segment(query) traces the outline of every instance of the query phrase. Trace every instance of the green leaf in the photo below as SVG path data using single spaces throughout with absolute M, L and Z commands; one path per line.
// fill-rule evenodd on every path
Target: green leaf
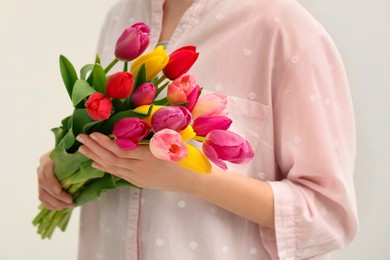
M 67 153 L 64 147 L 57 146 L 51 153 L 50 156 L 54 162 L 55 172 L 56 175 L 59 181 L 61 181 L 69 177 L 79 170 L 81 166 L 81 164 L 89 160 L 91 160 L 90 159 L 79 152 L 76 152 L 72 154 Z
M 131 107 L 130 98 L 127 98 L 123 99 L 114 99 L 112 100 L 112 104 L 115 109 L 116 112 L 118 112 L 130 109 Z
M 58 146 L 62 146 L 63 147 L 67 150 L 71 148 L 75 143 L 76 140 L 74 134 L 73 136 L 73 132 L 70 130 L 69 129 L 62 139 L 58 144 Z
M 134 90 L 140 85 L 146 82 L 147 82 L 146 75 L 146 65 L 144 64 L 143 63 L 139 70 L 136 76 L 134 85 L 134 87 L 135 85 Z
M 72 64 L 65 56 L 61 55 L 60 56 L 59 60 L 60 66 L 60 70 L 64 84 L 66 84 L 65 85 L 70 98 L 72 95 L 72 90 L 75 82 L 78 78 L 75 70 Z
M 98 131 L 99 133 L 99 130 L 98 130 L 100 126 L 104 124 L 104 120 L 100 120 L 102 121 L 96 121 L 85 124 L 82 131 L 83 133 L 88 134 L 92 133 L 94 131 Z
M 81 164 L 80 169 L 68 178 L 67 178 L 61 183 L 66 187 L 72 184 L 87 182 L 89 180 L 103 177 L 105 173 L 102 171 L 92 167 L 92 160 L 89 160 Z
M 101 64 L 100 58 L 98 53 L 96 53 L 95 59 L 95 63 Z
M 86 75 L 87 77 L 88 72 L 92 71 L 93 67 L 94 69 L 95 64 L 88 64 L 84 66 L 83 66 L 81 70 L 80 71 L 80 79 L 85 80 L 86 80 Z
M 144 118 L 150 116 L 152 109 L 153 105 L 152 104 L 149 108 L 148 113 L 146 114 L 139 112 L 135 111 L 131 109 L 117 113 L 112 116 L 107 120 L 105 122 L 101 128 L 101 131 L 102 133 L 107 135 L 112 133 L 112 130 L 115 123 L 119 120 L 123 118 L 131 117 Z
M 156 100 L 152 103 L 155 105 L 165 105 L 169 104 L 169 103 L 166 97 L 165 98 L 158 100 Z
M 100 64 L 95 64 L 92 72 L 93 78 L 93 86 L 96 90 L 96 91 L 106 94 L 106 87 L 107 77 L 104 71 L 104 70 Z
M 58 128 L 53 128 L 50 130 L 54 133 L 55 137 L 55 146 L 57 146 L 59 142 L 60 142 L 67 132 L 67 130 L 62 127 L 56 127 Z
M 87 113 L 86 109 L 76 109 L 73 114 L 72 119 L 72 131 L 74 136 L 76 136 L 81 133 L 83 133 L 84 126 L 92 122 L 98 122 L 100 121 L 95 121 L 89 117 L 88 113 Z
M 91 182 L 90 182 L 86 185 L 84 185 L 84 189 L 81 190 L 79 194 L 74 199 L 77 204 L 77 205 L 81 205 L 89 201 L 95 200 L 100 197 L 101 193 L 106 190 L 111 189 L 113 189 L 117 187 L 114 180 L 113 181 L 113 177 L 111 174 L 105 173 L 104 177 L 95 179 Z
M 71 119 L 72 115 L 69 116 L 64 118 L 61 122 L 62 126 L 67 129 L 70 129 L 71 127 L 71 121 L 72 123 Z
M 79 79 L 75 82 L 72 94 L 72 100 L 73 106 L 76 106 L 87 97 L 93 93 L 96 92 L 94 88 L 90 87 L 90 85 L 84 80 Z

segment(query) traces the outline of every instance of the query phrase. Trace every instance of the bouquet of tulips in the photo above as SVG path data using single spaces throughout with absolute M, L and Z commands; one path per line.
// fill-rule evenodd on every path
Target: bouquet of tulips
M 63 119 L 60 127 L 52 129 L 55 136 L 55 147 L 50 155 L 54 162 L 56 176 L 61 183 L 64 190 L 71 194 L 77 206 L 98 198 L 103 191 L 123 186 L 133 186 L 132 184 L 120 178 L 92 167 L 92 161 L 77 150 L 81 144 L 75 138 L 80 133 L 89 134 L 93 132 L 100 132 L 113 138 L 118 146 L 123 149 L 135 149 L 141 144 L 149 145 L 152 154 L 160 159 L 177 162 L 182 166 L 201 174 L 211 173 L 211 162 L 223 169 L 227 168 L 225 162 L 244 163 L 253 158 L 253 151 L 248 142 L 238 135 L 227 130 L 233 121 L 226 116 L 226 95 L 215 93 L 201 96 L 201 88 L 196 82 L 195 77 L 187 73 L 199 56 L 194 46 L 185 46 L 168 55 L 162 46 L 157 46 L 151 53 L 142 54 L 149 44 L 150 30 L 145 23 L 137 23 L 125 29 L 117 41 L 115 51 L 115 59 L 104 69 L 97 54 L 95 63 L 85 65 L 78 76 L 71 62 L 65 56 L 60 56 L 60 69 L 63 81 L 75 109 L 71 115 Z M 33 222 L 42 238 L 50 238 L 56 228 L 65 231 L 73 209 L 49 210 L 41 205 L 39 213 Z M 123 71 L 109 74 L 110 69 L 119 61 L 123 62 Z M 195 146 L 194 142 L 202 142 L 202 151 Z M 162 98 L 160 93 L 167 88 L 166 96 Z M 128 61 L 132 61 L 130 69 L 128 67 Z

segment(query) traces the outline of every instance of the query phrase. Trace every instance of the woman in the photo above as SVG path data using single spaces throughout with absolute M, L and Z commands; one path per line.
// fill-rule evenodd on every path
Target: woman
M 152 27 L 150 50 L 160 42 L 165 43 L 168 53 L 184 45 L 195 45 L 201 55 L 191 71 L 205 91 L 221 92 L 229 97 L 229 116 L 234 122 L 231 129 L 249 140 L 256 154 L 251 163 L 244 165 L 230 165 L 227 172 L 216 169 L 209 175 L 199 175 L 172 163 L 155 159 L 146 146 L 132 151 L 122 151 L 106 136 L 97 133 L 77 136 L 82 145 L 80 151 L 95 161 L 95 167 L 128 180 L 144 189 L 123 188 L 105 193 L 100 200 L 83 206 L 81 215 L 79 259 L 293 259 L 328 259 L 330 251 L 346 246 L 353 238 L 357 230 L 357 218 L 354 189 L 352 180 L 355 151 L 354 120 L 348 84 L 341 59 L 331 39 L 322 27 L 295 0 L 192 0 L 123 0 L 112 8 L 103 27 L 98 50 L 104 65 L 113 57 L 115 40 L 126 26 L 142 20 Z M 39 170 L 41 200 L 45 206 L 55 209 L 73 206 L 68 195 L 62 191 L 54 176 L 51 159 L 44 155 Z

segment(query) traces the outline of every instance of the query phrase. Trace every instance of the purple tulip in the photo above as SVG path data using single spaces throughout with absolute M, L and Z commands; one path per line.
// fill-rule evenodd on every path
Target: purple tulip
M 232 163 L 241 164 L 249 161 L 254 157 L 254 153 L 249 143 L 245 139 L 238 135 L 232 132 L 223 130 L 215 130 L 210 132 L 207 136 L 202 148 L 205 155 L 216 165 L 226 171 L 227 167 L 224 161 L 228 161 Z
M 120 148 L 128 150 L 132 150 L 138 147 L 138 142 L 144 138 L 149 134 L 150 130 L 150 126 L 144 121 L 138 118 L 123 118 L 116 122 L 113 128 L 113 132 L 112 132 L 115 137 L 115 142 Z
M 222 130 L 227 130 L 230 126 L 232 122 L 232 120 L 231 119 L 224 116 L 201 116 L 196 119 L 193 123 L 193 128 L 195 132 L 198 136 L 205 136 L 210 132 L 217 129 Z
M 162 129 L 166 128 L 171 129 L 177 131 L 183 130 L 185 128 L 190 124 L 191 120 L 191 113 L 185 107 L 181 106 L 167 106 L 161 108 L 154 113 L 151 120 L 151 124 L 155 133 Z
M 144 23 L 140 22 L 133 25 L 125 29 L 117 40 L 115 50 L 115 55 L 117 59 L 124 61 L 130 61 L 136 58 L 142 54 L 149 44 L 150 36 L 150 28 Z
M 143 105 L 150 105 L 153 101 L 156 94 L 156 88 L 154 84 L 152 83 L 147 82 L 142 84 L 137 88 L 136 88 L 131 96 L 131 100 L 132 104 L 136 107 Z

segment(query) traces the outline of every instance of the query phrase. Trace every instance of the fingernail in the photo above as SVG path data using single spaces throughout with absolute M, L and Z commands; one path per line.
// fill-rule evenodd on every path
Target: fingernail
M 67 198 L 66 201 L 67 203 L 72 205 L 73 204 L 73 200 L 71 198 Z
M 80 146 L 78 150 L 80 153 L 84 154 L 85 152 L 85 150 L 84 146 Z
M 86 140 L 81 136 L 79 134 L 76 138 L 76 140 L 82 143 Z
M 94 140 L 97 141 L 98 138 L 93 134 L 90 134 L 89 137 Z

